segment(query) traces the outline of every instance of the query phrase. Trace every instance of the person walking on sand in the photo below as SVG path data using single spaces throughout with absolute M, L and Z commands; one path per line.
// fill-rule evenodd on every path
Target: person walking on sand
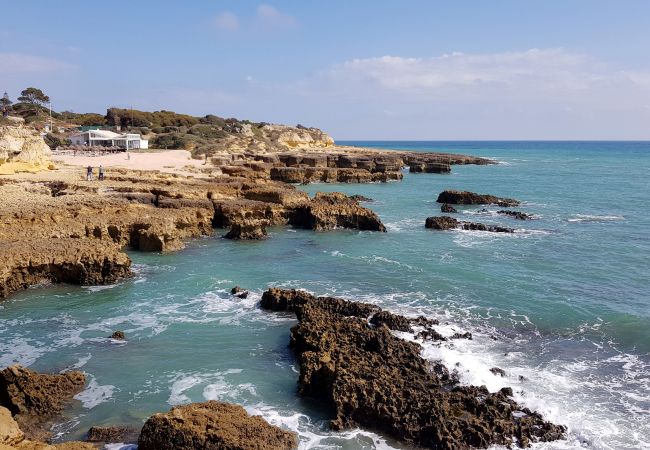
M 87 168 L 87 181 L 92 181 L 93 177 L 93 167 L 89 165 Z
M 105 176 L 104 173 L 104 169 L 102 165 L 100 165 L 99 168 L 99 181 L 104 181 Z

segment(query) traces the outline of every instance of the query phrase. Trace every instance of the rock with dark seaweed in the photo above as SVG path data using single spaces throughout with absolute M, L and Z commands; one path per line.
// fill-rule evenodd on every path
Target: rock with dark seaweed
M 505 377 L 506 375 L 506 371 L 498 367 L 492 367 L 490 370 L 491 373 L 498 376 Z
M 198 449 L 223 450 L 290 450 L 296 448 L 298 442 L 296 434 L 271 425 L 259 416 L 250 416 L 242 406 L 214 401 L 203 402 L 174 407 L 168 413 L 152 415 L 145 423 L 141 431 L 138 443 L 138 450 L 194 450 Z
M 386 231 L 385 227 L 377 215 L 371 210 L 360 205 L 359 202 L 341 193 L 319 193 L 307 204 L 301 207 L 294 208 L 290 214 L 289 223 L 298 227 L 312 229 L 317 231 L 330 230 L 337 228 L 354 229 L 370 231 Z
M 301 291 L 271 289 L 264 293 L 262 307 L 276 310 L 295 311 L 299 322 L 291 331 L 290 345 L 300 362 L 299 393 L 323 401 L 332 412 L 331 428 L 338 430 L 357 427 L 364 427 L 382 432 L 408 443 L 428 448 L 451 449 L 485 448 L 495 445 L 527 447 L 534 442 L 561 439 L 565 434 L 565 427 L 547 422 L 538 414 L 520 406 L 512 398 L 512 390 L 508 387 L 492 394 L 485 387 L 459 386 L 457 376 L 440 363 L 427 361 L 421 357 L 422 348 L 419 344 L 395 337 L 388 324 L 405 329 L 407 322 L 384 313 L 376 306 L 327 297 L 318 298 Z
M 518 220 L 529 220 L 533 219 L 533 215 L 519 211 L 504 210 L 500 210 L 496 213 L 502 215 L 506 215 Z
M 89 430 L 86 436 L 86 441 L 90 442 L 105 443 L 125 443 L 130 444 L 137 443 L 140 432 L 139 428 L 123 425 L 108 425 L 106 426 L 92 426 Z
M 514 229 L 497 225 L 484 224 L 480 223 L 461 221 L 451 217 L 445 216 L 439 216 L 435 217 L 428 217 L 425 222 L 425 227 L 430 229 L 443 230 L 458 229 L 476 231 L 481 231 L 505 233 L 514 233 Z
M 443 203 L 441 206 L 441 212 L 446 213 L 456 213 L 458 212 L 454 207 L 447 203 Z
M 437 202 L 458 205 L 471 205 L 494 204 L 504 207 L 518 206 L 520 202 L 514 199 L 498 197 L 490 194 L 479 194 L 468 191 L 449 190 L 445 190 L 438 195 Z
M 355 201 L 360 202 L 371 202 L 375 201 L 373 199 L 359 194 L 354 194 L 356 195 L 351 195 L 349 198 Z

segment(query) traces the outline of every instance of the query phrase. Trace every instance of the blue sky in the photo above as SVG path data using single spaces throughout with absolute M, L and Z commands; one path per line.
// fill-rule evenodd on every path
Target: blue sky
M 165 109 L 199 115 L 212 113 L 228 117 L 321 127 L 340 139 L 650 139 L 650 0 L 556 0 L 340 1 L 235 1 L 215 0 L 90 2 L 86 1 L 0 0 L 0 91 L 7 90 L 14 100 L 22 88 L 36 85 L 52 97 L 54 109 L 103 112 L 111 105 L 149 110 Z

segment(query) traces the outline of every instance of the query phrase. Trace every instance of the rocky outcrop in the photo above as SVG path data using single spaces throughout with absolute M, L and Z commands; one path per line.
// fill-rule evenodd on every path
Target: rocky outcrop
M 0 406 L 0 450 L 96 450 L 95 446 L 81 442 L 69 442 L 51 445 L 42 442 L 25 439 L 25 435 L 16 422 L 8 409 Z
M 446 203 L 443 203 L 441 206 L 441 212 L 446 213 L 457 213 L 458 211 L 452 206 Z
M 249 219 L 245 219 L 240 222 L 232 224 L 229 232 L 223 238 L 234 240 L 259 240 L 264 239 L 268 236 L 266 228 L 269 224 L 268 221 Z
M 98 285 L 112 283 L 122 278 L 131 276 L 131 260 L 115 244 L 91 243 L 78 239 L 67 238 L 52 241 L 36 240 L 32 242 L 23 242 L 5 243 L 0 246 L 0 298 L 4 298 L 14 292 L 42 282 L 66 283 L 82 285 Z
M 297 447 L 297 436 L 293 433 L 285 431 L 269 424 L 259 416 L 249 416 L 241 406 L 213 401 L 174 407 L 168 413 L 152 415 L 144 424 L 138 442 L 138 450 L 187 450 L 204 449 L 227 450 L 289 450 Z
M 518 211 L 504 210 L 500 210 L 496 213 L 502 215 L 506 215 L 518 220 L 530 220 L 534 217 L 530 214 Z
M 421 357 L 420 344 L 397 338 L 385 324 L 392 323 L 396 329 L 405 329 L 408 321 L 382 312 L 376 306 L 326 297 L 317 298 L 306 293 L 274 289 L 265 292 L 261 305 L 270 309 L 295 311 L 299 324 L 291 329 L 290 345 L 300 362 L 299 394 L 316 398 L 324 402 L 332 413 L 331 428 L 338 430 L 361 426 L 380 431 L 405 442 L 432 449 L 452 449 L 485 448 L 496 445 L 528 447 L 533 442 L 563 439 L 566 427 L 546 422 L 541 415 L 518 404 L 512 399 L 512 391 L 509 387 L 491 393 L 483 386 L 462 386 L 443 364 L 428 362 Z
M 48 169 L 52 164 L 50 159 L 51 151 L 43 139 L 37 131 L 29 128 L 5 126 L 0 126 L 0 175 L 21 172 L 34 172 Z
M 494 204 L 505 207 L 517 206 L 521 203 L 515 199 L 497 197 L 489 194 L 478 194 L 467 191 L 447 190 L 440 193 L 437 199 L 438 203 L 473 205 L 486 204 Z
M 18 365 L 15 365 L 0 371 L 0 406 L 7 408 L 26 433 L 31 436 L 37 435 L 42 424 L 62 413 L 64 406 L 71 401 L 73 396 L 85 388 L 85 376 L 82 372 L 72 371 L 61 374 L 41 374 Z
M 425 227 L 427 228 L 441 230 L 460 229 L 464 230 L 509 233 L 514 233 L 514 229 L 495 225 L 491 225 L 472 222 L 460 221 L 454 218 L 446 216 L 439 216 L 437 217 L 428 217 L 425 222 Z
M 295 226 L 320 231 L 341 228 L 386 232 L 386 228 L 374 212 L 362 206 L 356 201 L 341 193 L 318 193 L 307 205 L 293 209 L 290 215 L 289 223 Z
M 242 299 L 246 299 L 249 295 L 249 291 L 241 288 L 242 287 L 236 286 L 231 289 L 231 295 Z
M 126 340 L 126 337 L 124 332 L 118 330 L 111 334 L 112 335 L 108 337 L 111 339 L 118 340 Z

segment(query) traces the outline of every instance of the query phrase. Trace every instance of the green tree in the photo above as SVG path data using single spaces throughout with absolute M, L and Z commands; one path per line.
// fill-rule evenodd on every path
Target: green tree
M 3 114 L 4 115 L 8 115 L 8 113 L 11 108 L 12 103 L 13 103 L 9 98 L 9 97 L 6 91 L 1 99 L 0 97 L 0 110 Z
M 50 102 L 50 98 L 46 95 L 39 89 L 33 87 L 29 87 L 21 92 L 21 96 L 17 98 L 21 102 L 29 104 L 36 106 L 45 106 Z

